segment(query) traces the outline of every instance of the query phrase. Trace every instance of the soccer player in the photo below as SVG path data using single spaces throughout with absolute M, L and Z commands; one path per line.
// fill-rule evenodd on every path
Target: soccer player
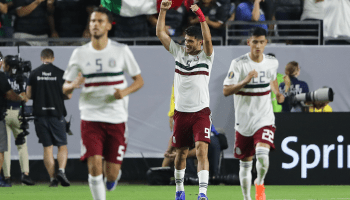
M 256 200 L 266 200 L 265 194 L 264 181 L 269 165 L 269 150 L 275 148 L 274 143 L 275 119 L 271 102 L 270 91 L 272 90 L 276 95 L 277 101 L 281 104 L 284 100 L 284 96 L 279 92 L 276 78 L 278 65 L 278 60 L 274 57 L 262 54 L 267 43 L 265 28 L 256 27 L 252 32 L 250 37 L 247 42 L 250 47 L 250 52 L 236 59 L 232 60 L 228 74 L 224 81 L 223 93 L 226 96 L 234 95 L 235 120 L 236 138 L 234 152 L 234 156 L 240 160 L 240 170 L 239 174 L 244 200 L 251 200 L 250 193 L 252 175 L 251 174 L 253 156 L 256 155 L 257 160 L 256 164 L 257 174 L 257 178 L 254 182 L 256 189 Z
M 207 154 L 210 141 L 211 113 L 209 106 L 209 91 L 208 87 L 214 56 L 214 52 L 212 44 L 210 31 L 203 14 L 197 5 L 192 5 L 191 9 L 199 17 L 201 28 L 192 26 L 185 30 L 185 47 L 182 47 L 174 42 L 167 34 L 165 30 L 165 18 L 167 10 L 171 7 L 172 2 L 168 0 L 163 0 L 161 4 L 161 8 L 157 22 L 156 33 L 161 42 L 164 46 L 175 58 L 175 68 L 174 85 L 175 101 L 174 124 L 172 146 L 176 148 L 175 166 L 176 200 L 185 200 L 184 182 L 183 184 L 186 163 L 186 159 L 189 149 L 195 142 L 196 154 L 198 161 L 199 193 L 198 200 L 208 200 L 206 195 L 209 176 L 209 166 Z M 203 49 L 200 48 L 203 43 Z
M 88 180 L 91 192 L 94 200 L 106 200 L 106 193 L 102 175 L 103 169 L 102 165 L 103 157 L 106 162 L 105 170 L 106 182 L 106 187 L 108 191 L 114 190 L 121 175 L 120 170 L 127 144 L 128 130 L 126 122 L 128 117 L 128 95 L 140 89 L 143 85 L 143 80 L 139 66 L 128 46 L 112 41 L 108 38 L 108 32 L 112 27 L 112 14 L 106 8 L 98 7 L 92 12 L 89 25 L 91 36 L 91 42 L 74 50 L 69 61 L 69 65 L 64 75 L 65 83 L 63 87 L 64 94 L 71 94 L 74 89 L 78 88 L 83 84 L 79 102 L 79 108 L 81 112 L 82 162 L 87 160 L 89 175 Z M 125 72 L 131 76 L 134 81 L 128 87 L 124 74 Z

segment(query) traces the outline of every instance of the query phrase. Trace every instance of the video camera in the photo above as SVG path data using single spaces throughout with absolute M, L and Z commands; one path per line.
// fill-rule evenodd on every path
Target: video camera
M 5 64 L 9 65 L 11 73 L 10 73 L 12 78 L 14 78 L 17 83 L 20 87 L 20 93 L 25 92 L 24 86 L 26 77 L 25 74 L 31 72 L 32 67 L 30 61 L 25 61 L 21 59 L 18 55 L 15 56 L 10 56 L 10 59 L 6 61 L 8 62 Z M 25 102 L 21 101 L 21 108 L 19 114 L 18 119 L 22 122 L 20 128 L 23 131 L 16 137 L 15 144 L 17 145 L 21 145 L 25 143 L 25 136 L 29 135 L 29 133 L 27 130 L 29 127 L 28 121 L 33 119 L 32 118 L 28 119 L 29 115 L 32 115 L 29 113 L 28 115 L 28 112 L 25 106 Z
M 11 75 L 13 76 L 18 84 L 23 84 L 24 80 L 23 76 L 25 72 L 26 73 L 30 72 L 32 68 L 31 63 L 30 61 L 24 61 L 17 55 L 15 56 L 10 56 L 10 58 L 7 62 L 6 64 L 10 66 L 10 69 L 12 73 Z

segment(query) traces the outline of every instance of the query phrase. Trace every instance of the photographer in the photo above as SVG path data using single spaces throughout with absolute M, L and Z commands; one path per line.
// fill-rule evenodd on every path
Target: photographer
M 21 128 L 21 123 L 18 117 L 20 108 L 22 103 L 13 101 L 7 101 L 7 114 L 5 119 L 6 123 L 7 134 L 8 140 L 8 151 L 5 152 L 4 157 L 4 161 L 3 170 L 5 178 L 5 182 L 11 185 L 10 173 L 11 165 L 11 131 L 15 138 L 22 132 Z M 16 57 L 8 55 L 4 58 L 3 65 L 3 69 L 12 88 L 16 94 L 20 94 L 24 97 L 26 102 L 28 101 L 25 94 L 25 89 L 27 81 L 25 75 L 22 83 L 18 83 L 15 76 L 12 72 L 12 70 L 15 66 L 12 61 L 16 61 Z M 27 144 L 24 139 L 24 143 L 16 145 L 18 150 L 19 158 L 22 173 L 21 180 L 23 184 L 30 185 L 34 185 L 34 183 L 29 176 L 29 164 Z M 19 88 L 22 87 L 22 90 Z
M 307 83 L 303 81 L 297 79 L 297 78 L 300 74 L 300 67 L 297 61 L 291 61 L 286 65 L 285 70 L 284 82 L 279 85 L 279 89 L 281 94 L 285 95 L 285 101 L 281 104 L 282 106 L 282 112 L 308 112 L 307 108 L 304 108 L 300 102 L 296 103 L 292 102 L 292 97 L 299 94 L 304 93 L 308 93 L 309 89 Z
M 1 169 L 4 159 L 4 152 L 8 150 L 7 137 L 6 127 L 5 122 L 5 115 L 7 104 L 7 99 L 13 101 L 24 101 L 24 97 L 16 94 L 11 87 L 11 86 L 8 82 L 5 73 L 4 73 L 0 71 L 0 171 L 1 173 Z M 0 187 L 10 187 L 10 185 L 9 185 L 2 180 L 1 175 L 0 178 Z M 0 53 L 0 69 L 2 66 L 2 60 L 3 60 L 1 52 Z
M 29 78 L 27 89 L 27 96 L 29 99 L 33 99 L 33 115 L 36 117 L 34 121 L 36 133 L 39 139 L 39 143 L 42 143 L 44 148 L 44 163 L 50 177 L 50 187 L 57 187 L 59 180 L 62 186 L 70 186 L 70 183 L 66 177 L 65 170 L 68 154 L 67 145 L 66 124 L 64 117 L 67 115 L 64 103 L 64 100 L 69 98 L 63 94 L 62 89 L 64 82 L 63 78 L 64 71 L 53 65 L 54 57 L 54 52 L 50 49 L 44 49 L 41 53 L 41 60 L 44 64 L 33 70 Z M 55 175 L 55 163 L 53 155 L 53 145 L 58 147 L 57 161 L 58 160 L 59 169 L 56 178 Z

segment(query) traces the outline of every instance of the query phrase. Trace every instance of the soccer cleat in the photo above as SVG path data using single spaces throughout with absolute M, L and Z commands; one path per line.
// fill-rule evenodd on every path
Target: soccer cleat
M 264 184 L 258 185 L 256 183 L 256 179 L 254 182 L 256 191 L 256 195 L 255 196 L 256 200 L 266 200 L 265 189 Z
M 120 180 L 122 173 L 122 172 L 120 169 L 119 172 L 117 179 L 113 182 L 111 182 L 107 181 L 107 177 L 106 176 L 104 180 L 105 182 L 107 191 L 113 191 L 116 187 L 118 183 L 119 179 Z
M 49 187 L 58 187 L 58 183 L 59 183 L 57 179 L 53 179 L 55 180 L 51 181 Z
M 207 196 L 203 193 L 200 193 L 198 196 L 197 200 L 208 200 Z
M 175 200 L 185 200 L 185 192 L 183 191 L 177 191 L 175 196 Z
M 10 179 L 5 179 L 4 181 L 0 175 L 0 187 L 12 187 Z
M 59 182 L 60 181 L 62 186 L 66 187 L 71 185 L 70 184 L 70 183 L 65 174 L 65 173 L 62 172 L 64 171 L 59 170 L 57 174 L 57 178 Z
M 35 184 L 31 178 L 30 179 L 29 175 L 24 175 L 26 174 L 22 173 L 21 180 L 22 183 L 26 185 L 31 185 L 29 186 L 34 185 L 35 185 Z

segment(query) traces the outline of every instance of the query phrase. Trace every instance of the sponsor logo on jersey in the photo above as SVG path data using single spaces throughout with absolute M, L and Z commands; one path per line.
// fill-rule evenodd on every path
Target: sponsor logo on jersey
M 229 71 L 228 78 L 231 79 L 234 77 L 234 72 L 232 70 L 230 73 Z

